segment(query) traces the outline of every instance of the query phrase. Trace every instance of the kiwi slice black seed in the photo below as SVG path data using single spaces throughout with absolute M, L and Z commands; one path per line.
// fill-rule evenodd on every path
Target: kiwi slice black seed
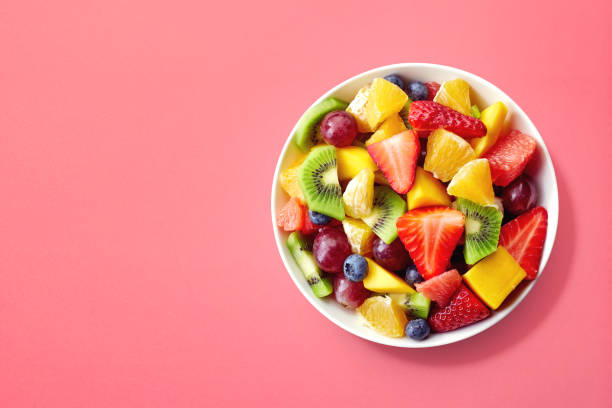
M 372 212 L 366 217 L 362 219 L 373 231 L 377 236 L 387 244 L 391 244 L 398 236 L 396 224 L 397 219 L 406 212 L 406 202 L 397 193 L 387 186 L 375 186 L 374 191 L 374 196 Z
M 408 98 L 405 105 L 399 113 L 399 114 L 407 129 L 412 129 L 412 127 L 409 122 L 408 118 L 409 112 L 409 107 L 412 102 L 410 98 Z
M 312 253 L 307 250 L 307 243 L 303 236 L 298 232 L 292 232 L 287 239 L 287 246 L 300 269 L 303 273 L 306 280 L 316 297 L 324 297 L 332 293 L 333 287 L 329 279 L 322 277 L 322 272 L 316 263 Z
M 389 294 L 393 302 L 397 304 L 408 314 L 411 319 L 421 318 L 422 319 L 427 319 L 429 313 L 431 301 L 426 297 L 420 293 L 416 292 L 411 294 L 401 293 L 403 294 Z
M 464 257 L 467 264 L 473 264 L 492 253 L 497 249 L 501 225 L 503 215 L 495 206 L 482 206 L 469 200 L 462 198 L 457 198 L 457 207 L 465 216 L 465 236 Z
M 348 103 L 333 97 L 329 97 L 310 108 L 299 120 L 294 137 L 294 142 L 302 151 L 307 152 L 314 144 L 318 143 L 321 139 L 319 124 L 325 115 L 331 111 L 344 110 L 348 107 Z
M 345 216 L 342 198 L 342 193 L 338 179 L 336 154 L 334 146 L 329 145 L 315 148 L 311 151 L 304 162 L 300 167 L 298 173 L 298 182 L 304 194 L 309 209 L 316 212 L 327 215 L 341 221 Z

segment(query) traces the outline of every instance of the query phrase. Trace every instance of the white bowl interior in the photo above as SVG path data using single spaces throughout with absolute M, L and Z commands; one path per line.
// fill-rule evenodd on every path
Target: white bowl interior
M 337 325 L 358 336 L 377 343 L 401 347 L 416 348 L 437 346 L 452 343 L 468 338 L 489 328 L 509 314 L 529 292 L 540 277 L 550 255 L 556 234 L 558 219 L 558 194 L 555 173 L 551 159 L 541 136 L 532 122 L 518 105 L 505 93 L 487 81 L 471 73 L 447 66 L 421 63 L 404 63 L 377 68 L 356 76 L 342 83 L 321 96 L 314 104 L 329 96 L 334 96 L 347 101 L 351 100 L 359 89 L 371 82 L 374 78 L 396 73 L 409 80 L 430 81 L 441 82 L 456 78 L 462 78 L 469 82 L 472 90 L 471 97 L 473 102 L 482 108 L 501 100 L 508 108 L 512 127 L 534 137 L 538 143 L 538 150 L 525 171 L 532 176 L 538 188 L 539 195 L 538 204 L 546 208 L 549 214 L 547 235 L 537 280 L 522 283 L 497 311 L 493 312 L 489 318 L 466 327 L 446 333 L 431 335 L 428 339 L 418 342 L 407 337 L 401 338 L 388 338 L 365 326 L 355 311 L 345 309 L 332 299 L 320 299 L 314 296 L 285 244 L 288 234 L 278 229 L 275 224 L 275 216 L 288 199 L 278 182 L 278 174 L 296 160 L 299 151 L 292 141 L 295 127 L 291 131 L 279 158 L 273 180 L 271 205 L 274 233 L 278 249 L 289 274 L 299 289 L 315 308 Z

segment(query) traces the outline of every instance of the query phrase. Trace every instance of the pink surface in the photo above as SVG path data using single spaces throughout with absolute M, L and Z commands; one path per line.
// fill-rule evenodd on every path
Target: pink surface
M 497 2 L 388 2 L 384 7 L 365 2 L 222 2 L 210 8 L 205 1 L 22 1 L 0 5 L 0 210 L 0 407 L 71 407 L 304 406 L 390 406 L 394 404 L 450 406 L 611 406 L 609 383 L 612 362 L 610 209 L 612 59 L 610 49 L 612 11 L 607 1 L 584 1 L 571 8 L 531 1 Z M 269 190 L 276 159 L 287 134 L 305 107 L 330 87 L 355 74 L 380 65 L 408 61 L 441 63 L 472 71 L 501 87 L 527 111 L 546 141 L 557 170 L 561 212 L 557 241 L 545 275 L 515 312 L 491 330 L 459 344 L 428 350 L 393 349 L 357 339 L 326 320 L 302 297 L 289 278 L 276 251 L 269 222 Z

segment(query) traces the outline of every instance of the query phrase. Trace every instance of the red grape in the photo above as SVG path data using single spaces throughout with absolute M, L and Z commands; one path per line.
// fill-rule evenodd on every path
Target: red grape
M 357 124 L 353 116 L 349 113 L 345 111 L 334 111 L 327 114 L 323 119 L 320 125 L 321 134 L 323 139 L 328 143 L 338 147 L 342 147 L 351 145 L 358 133 Z
M 336 301 L 342 305 L 350 309 L 354 309 L 361 305 L 369 295 L 370 293 L 364 286 L 362 282 L 354 282 L 347 279 L 342 275 L 339 274 L 334 276 L 333 283 L 333 291 Z
M 326 227 L 320 230 L 315 239 L 313 245 L 313 252 L 317 265 L 323 270 L 327 272 L 334 273 L 342 272 L 344 260 L 351 254 L 351 248 L 347 238 L 344 232 L 338 228 Z
M 503 189 L 502 196 L 504 209 L 513 214 L 514 215 L 518 215 L 529 210 L 535 206 L 537 201 L 537 192 L 533 181 L 525 174 L 523 174 Z
M 395 239 L 391 244 L 387 244 L 375 235 L 373 242 L 373 257 L 376 262 L 383 267 L 391 271 L 397 271 L 405 269 L 411 261 L 408 253 L 399 239 Z

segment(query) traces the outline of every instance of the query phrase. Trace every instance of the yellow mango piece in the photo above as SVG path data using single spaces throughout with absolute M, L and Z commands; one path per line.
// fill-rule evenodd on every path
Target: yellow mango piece
M 365 288 L 371 291 L 381 293 L 414 293 L 415 291 L 402 279 L 396 275 L 380 266 L 370 258 L 366 258 L 368 265 L 368 272 L 363 282 Z
M 351 247 L 352 252 L 365 256 L 371 256 L 372 252 L 372 244 L 375 235 L 370 227 L 366 224 L 363 221 L 347 217 L 342 222 L 343 228 Z
M 458 78 L 453 80 L 447 81 L 442 83 L 440 88 L 433 99 L 433 101 L 441 104 L 466 115 L 470 115 L 471 106 L 469 93 L 470 87 L 467 81 Z
M 509 253 L 505 248 L 500 246 L 495 252 L 489 255 L 474 265 L 463 277 L 465 281 L 478 296 L 485 303 L 492 309 L 497 309 L 507 297 L 526 276 L 526 272 L 523 269 Z
M 448 194 L 467 199 L 474 202 L 485 206 L 494 204 L 495 199 L 488 159 L 475 159 L 462 166 L 452 179 L 447 188 Z
M 367 121 L 371 129 L 376 129 L 383 121 L 392 115 L 400 112 L 409 98 L 404 91 L 396 85 L 381 78 L 375 78 L 370 87 L 366 109 Z
M 382 334 L 389 337 L 399 338 L 405 336 L 405 326 L 409 322 L 403 310 L 388 297 L 384 296 L 374 296 L 365 300 L 363 304 L 357 308 L 358 313 L 364 318 L 373 329 Z
M 376 131 L 365 143 L 366 146 L 386 139 L 407 129 L 402 119 L 399 114 L 395 114 L 386 119 L 380 126 Z
M 360 89 L 356 95 L 347 108 L 346 111 L 352 114 L 357 123 L 359 133 L 368 133 L 373 132 L 375 128 L 370 127 L 367 120 L 366 107 L 370 90 L 370 86 L 365 86 Z
M 305 203 L 305 198 L 301 189 L 298 182 L 298 171 L 300 166 L 304 161 L 306 156 L 303 156 L 295 162 L 288 168 L 282 171 L 279 176 L 279 182 L 282 188 L 290 197 L 294 197 L 299 199 L 303 203 Z
M 336 148 L 337 169 L 339 180 L 348 180 L 354 178 L 362 169 L 368 169 L 374 172 L 379 169 L 378 168 L 366 149 L 355 146 L 347 146 L 349 147 Z
M 446 206 L 450 206 L 451 203 L 449 195 L 447 194 L 445 186 L 431 174 L 420 167 L 416 167 L 415 179 L 412 188 L 407 194 L 407 198 L 408 210 L 422 207 L 439 205 Z
M 480 120 L 484 123 L 487 128 L 487 133 L 484 137 L 471 139 L 470 142 L 475 152 L 477 157 L 480 157 L 495 144 L 504 125 L 504 122 L 508 112 L 507 107 L 500 101 L 498 101 L 481 112 Z
M 343 196 L 343 202 L 346 215 L 356 218 L 362 218 L 371 214 L 374 197 L 374 173 L 369 169 L 363 169 L 349 182 L 345 189 Z

